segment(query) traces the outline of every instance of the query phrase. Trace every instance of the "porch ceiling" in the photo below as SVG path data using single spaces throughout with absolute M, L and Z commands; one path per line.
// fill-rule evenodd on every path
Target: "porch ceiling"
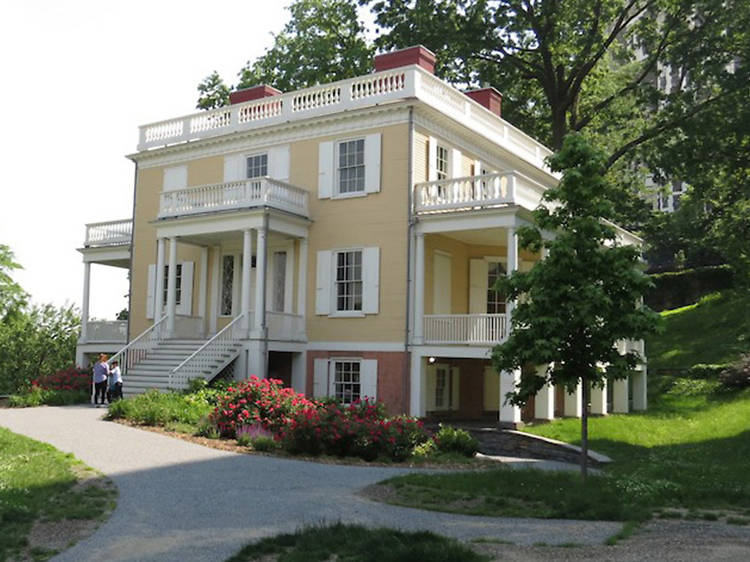
M 507 228 L 495 228 L 490 229 L 465 230 L 440 233 L 440 235 L 450 238 L 469 245 L 503 246 L 507 246 Z

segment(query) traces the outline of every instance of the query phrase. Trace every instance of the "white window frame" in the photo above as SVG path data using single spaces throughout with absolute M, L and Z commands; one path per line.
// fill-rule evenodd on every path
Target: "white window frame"
M 223 252 L 221 255 L 219 271 L 219 275 L 218 308 L 217 313 L 220 318 L 230 318 L 236 316 L 240 306 L 239 299 L 241 287 L 241 254 L 237 252 Z M 232 302 L 231 310 L 229 314 L 224 314 L 222 310 L 223 298 L 223 268 L 224 258 L 232 255 L 233 259 L 232 292 L 231 298 Z
M 450 172 L 450 151 L 446 146 L 438 143 L 436 147 L 435 156 L 435 163 L 436 179 L 441 180 L 448 179 Z M 442 162 L 444 169 L 440 167 Z M 444 158 L 440 156 L 444 154 Z
M 332 266 L 333 270 L 331 278 L 332 292 L 332 299 L 331 316 L 347 316 L 360 317 L 364 316 L 364 279 L 365 275 L 364 252 L 364 248 L 348 248 L 346 249 L 340 249 L 332 251 Z M 338 271 L 338 255 L 357 252 L 360 254 L 360 276 L 359 280 L 347 280 L 346 283 L 359 283 L 360 287 L 360 309 L 338 309 L 338 285 L 340 282 L 337 275 Z
M 337 366 L 339 364 L 346 364 L 357 365 L 358 373 L 357 372 L 358 380 L 357 384 L 359 389 L 356 399 L 351 395 L 348 402 L 342 398 L 341 403 L 345 405 L 349 405 L 362 398 L 363 379 L 364 375 L 363 370 L 363 363 L 361 358 L 337 358 L 339 357 L 331 359 L 330 363 L 329 390 L 329 396 L 338 399 L 336 389 L 337 385 L 355 384 L 356 383 L 336 382 Z
M 327 358 L 320 357 L 313 360 L 313 381 L 312 396 L 316 398 L 335 397 L 335 364 L 338 362 L 359 363 L 359 371 L 360 399 L 367 398 L 372 401 L 377 400 L 378 390 L 378 360 L 354 356 L 343 355 Z
M 248 179 L 253 179 L 258 178 L 265 177 L 269 175 L 269 156 L 268 152 L 261 152 L 252 154 L 248 154 L 244 156 L 245 166 L 245 177 Z M 249 161 L 252 159 L 260 158 L 265 157 L 265 174 L 251 176 L 249 173 L 250 165 Z
M 342 198 L 359 197 L 367 195 L 366 186 L 367 179 L 366 158 L 366 138 L 363 136 L 351 138 L 335 140 L 334 153 L 334 181 L 333 198 Z M 340 165 L 341 145 L 349 143 L 355 143 L 362 142 L 362 163 L 354 166 L 358 168 L 361 166 L 362 170 L 362 185 L 360 190 L 341 192 L 341 171 L 342 169 Z

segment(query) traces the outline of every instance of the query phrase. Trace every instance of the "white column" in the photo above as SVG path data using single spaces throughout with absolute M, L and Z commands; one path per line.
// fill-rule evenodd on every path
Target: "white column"
M 633 388 L 633 410 L 647 410 L 647 373 L 645 365 L 643 365 L 641 370 L 636 370 L 631 376 L 631 381 Z
M 410 416 L 421 417 L 425 415 L 425 401 L 424 397 L 425 387 L 425 364 L 424 357 L 413 350 L 410 357 Z
M 154 296 L 154 322 L 158 321 L 164 315 L 163 308 L 164 274 L 165 256 L 164 239 L 160 237 L 157 241 L 157 253 L 156 274 Z
M 615 413 L 627 413 L 629 410 L 628 383 L 628 378 L 613 381 L 613 398 L 612 411 Z
M 535 410 L 534 415 L 535 419 L 551 420 L 554 419 L 555 394 L 553 385 L 547 383 L 539 390 L 535 396 Z M 537 369 L 537 371 L 541 376 L 546 370 L 546 366 L 542 366 Z
M 518 269 L 518 239 L 516 235 L 516 229 L 510 226 L 507 230 L 507 275 L 509 276 Z M 508 331 L 510 331 L 512 311 L 515 303 L 509 300 L 506 305 L 506 312 Z
M 201 319 L 200 328 L 202 336 L 205 336 L 207 319 L 206 314 L 207 289 L 208 265 L 208 247 L 201 247 L 200 264 L 199 292 L 198 307 L 198 315 Z
M 264 227 L 257 230 L 256 257 L 256 284 L 255 307 L 255 317 L 254 328 L 262 331 L 265 327 L 265 311 L 266 273 L 266 233 Z M 258 374 L 259 377 L 263 375 Z
M 214 334 L 217 332 L 218 314 L 220 306 L 220 298 L 219 291 L 221 272 L 220 268 L 221 250 L 219 246 L 214 246 L 212 249 L 211 272 L 211 304 L 209 316 L 209 333 Z
M 301 238 L 299 242 L 299 262 L 297 304 L 297 314 L 305 318 L 306 314 L 307 275 L 308 243 L 307 238 Z
M 520 380 L 521 374 L 519 368 L 511 371 L 501 371 L 500 376 L 500 393 L 499 400 L 500 406 L 499 417 L 499 421 L 502 426 L 511 427 L 517 427 L 521 422 L 521 410 L 519 406 L 513 405 L 507 402 L 506 396 L 509 392 L 513 392 L 517 389 L 517 384 Z
M 243 233 L 243 250 L 242 259 L 241 282 L 241 312 L 244 316 L 241 322 L 241 330 L 247 334 L 250 326 L 250 294 L 251 252 L 252 247 L 251 230 L 246 228 Z
M 415 261 L 415 269 L 414 308 L 414 318 L 413 343 L 418 345 L 423 343 L 424 310 L 425 288 L 425 262 L 424 239 L 424 234 L 418 232 L 416 236 Z
M 591 391 L 591 414 L 596 415 L 607 415 L 608 411 L 607 404 L 607 382 L 605 378 L 602 388 L 592 384 Z
M 83 296 L 81 310 L 81 325 L 80 342 L 86 342 L 88 337 L 87 328 L 89 313 L 90 289 L 91 262 L 84 262 L 84 271 Z
M 172 236 L 169 240 L 169 261 L 167 287 L 167 331 L 168 337 L 173 337 L 175 332 L 176 302 L 176 280 L 177 258 L 177 238 Z M 157 302 L 160 300 L 157 296 Z
M 581 417 L 582 413 L 582 387 L 580 382 L 572 393 L 565 392 L 564 399 L 564 415 L 568 417 Z

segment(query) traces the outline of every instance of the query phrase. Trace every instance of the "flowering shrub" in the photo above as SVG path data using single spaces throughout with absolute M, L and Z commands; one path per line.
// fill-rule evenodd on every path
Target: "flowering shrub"
M 216 407 L 209 417 L 210 421 L 217 427 L 221 435 L 227 437 L 235 437 L 239 428 L 246 425 L 260 424 L 266 429 L 277 435 L 286 422 L 286 418 L 302 409 L 314 407 L 314 403 L 292 389 L 281 386 L 282 381 L 274 379 L 260 379 L 253 376 L 246 381 L 240 382 L 226 390 L 224 394 L 219 396 Z
M 91 372 L 73 367 L 50 374 L 41 376 L 31 381 L 31 386 L 25 391 L 16 395 L 10 395 L 10 407 L 32 407 L 44 404 L 53 405 L 62 405 L 86 402 L 91 394 Z
M 329 401 L 299 411 L 290 417 L 286 426 L 278 434 L 286 450 L 294 454 L 326 454 L 340 456 L 355 456 L 370 461 L 382 456 L 398 461 L 408 458 L 415 446 L 427 439 L 421 423 L 415 419 L 404 416 L 392 418 L 386 418 L 383 404 L 372 404 L 365 401 L 346 406 L 336 402 Z
M 36 379 L 32 380 L 32 387 L 36 386 L 43 390 L 66 391 L 91 391 L 92 377 L 90 370 L 83 369 L 76 367 L 70 367 L 67 369 L 61 370 L 51 374 L 41 376 Z

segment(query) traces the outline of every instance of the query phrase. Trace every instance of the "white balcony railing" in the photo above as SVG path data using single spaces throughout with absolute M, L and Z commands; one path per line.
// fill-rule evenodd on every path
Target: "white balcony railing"
M 268 338 L 278 340 L 305 341 L 305 320 L 303 316 L 295 314 L 278 312 L 266 311 L 266 319 L 268 327 Z
M 125 245 L 131 243 L 133 219 L 120 220 L 87 224 L 84 246 L 88 247 L 118 245 Z
M 480 345 L 494 345 L 507 338 L 507 326 L 505 314 L 463 314 L 459 315 L 424 315 L 424 342 L 430 344 L 457 344 Z
M 519 205 L 532 210 L 540 204 L 545 188 L 541 184 L 517 172 L 496 173 L 417 183 L 414 187 L 415 193 L 414 202 L 416 214 L 425 214 L 496 207 L 509 204 Z
M 225 210 L 267 206 L 305 216 L 308 214 L 308 191 L 289 184 L 269 178 L 263 177 L 170 191 L 161 193 L 159 217 L 163 218 Z
M 123 344 L 127 342 L 127 321 L 88 321 L 86 325 L 86 342 L 103 342 L 121 343 Z
M 256 100 L 140 126 L 138 150 L 142 151 L 167 145 L 223 135 L 312 117 L 379 105 L 389 102 L 416 99 L 452 118 L 470 129 L 536 166 L 543 166 L 544 158 L 551 154 L 550 150 L 450 85 L 415 65 L 375 73 Z

